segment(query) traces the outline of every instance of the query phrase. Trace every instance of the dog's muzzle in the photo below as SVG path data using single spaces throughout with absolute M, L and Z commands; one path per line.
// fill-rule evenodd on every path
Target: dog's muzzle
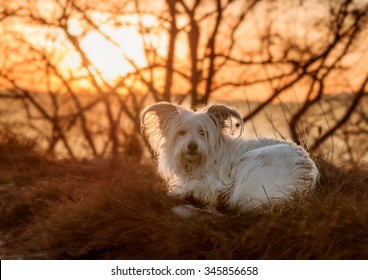
M 181 158 L 183 165 L 183 166 L 187 172 L 191 172 L 196 167 L 200 165 L 202 161 L 202 156 L 198 151 L 198 145 L 196 142 L 192 141 L 188 143 L 186 151 L 181 154 Z

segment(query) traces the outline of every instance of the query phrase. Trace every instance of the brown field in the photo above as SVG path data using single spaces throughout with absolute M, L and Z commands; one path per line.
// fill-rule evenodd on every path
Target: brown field
M 133 158 L 112 162 L 108 159 L 84 161 L 51 160 L 38 151 L 34 142 L 9 137 L 0 143 L 0 259 L 7 259 L 368 259 L 368 166 L 363 164 L 353 168 L 345 164 L 330 164 L 323 156 L 313 155 L 321 172 L 321 178 L 315 191 L 308 193 L 297 193 L 286 201 L 272 207 L 267 205 L 241 215 L 229 212 L 213 213 L 202 213 L 187 219 L 176 216 L 170 209 L 185 202 L 167 196 L 164 183 L 156 176 L 153 165 L 137 163 Z

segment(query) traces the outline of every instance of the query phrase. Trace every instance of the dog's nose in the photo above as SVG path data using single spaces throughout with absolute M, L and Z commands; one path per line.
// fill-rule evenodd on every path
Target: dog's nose
M 188 148 L 189 152 L 196 152 L 198 148 L 198 146 L 196 142 L 192 141 L 188 144 Z

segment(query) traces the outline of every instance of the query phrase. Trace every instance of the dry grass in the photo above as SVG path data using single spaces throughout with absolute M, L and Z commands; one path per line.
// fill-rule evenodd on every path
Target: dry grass
M 322 175 L 317 190 L 311 193 L 298 193 L 281 204 L 271 207 L 266 205 L 241 215 L 227 212 L 220 214 L 201 213 L 188 220 L 177 216 L 169 209 L 184 202 L 166 196 L 164 184 L 156 176 L 152 166 L 135 163 L 133 159 L 112 163 L 107 160 L 86 161 L 82 162 L 53 161 L 34 150 L 32 143 L 11 140 L 0 143 L 0 258 L 5 259 L 230 259 L 368 259 L 368 166 L 362 165 L 352 168 L 347 165 L 333 165 L 317 156 L 316 160 Z

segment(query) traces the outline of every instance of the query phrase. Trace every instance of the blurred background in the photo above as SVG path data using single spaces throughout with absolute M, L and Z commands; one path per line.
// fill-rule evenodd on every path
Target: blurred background
M 0 131 L 2 135 L 11 134 L 20 135 L 36 141 L 52 156 L 66 158 L 83 158 L 116 157 L 140 160 L 145 153 L 147 144 L 140 133 L 140 115 L 144 107 L 154 102 L 167 101 L 193 108 L 199 105 L 217 103 L 224 104 L 239 110 L 243 116 L 246 127 L 245 137 L 261 136 L 283 138 L 302 144 L 311 151 L 322 151 L 330 156 L 356 164 L 368 156 L 368 0 L 99 0 L 0 0 Z

